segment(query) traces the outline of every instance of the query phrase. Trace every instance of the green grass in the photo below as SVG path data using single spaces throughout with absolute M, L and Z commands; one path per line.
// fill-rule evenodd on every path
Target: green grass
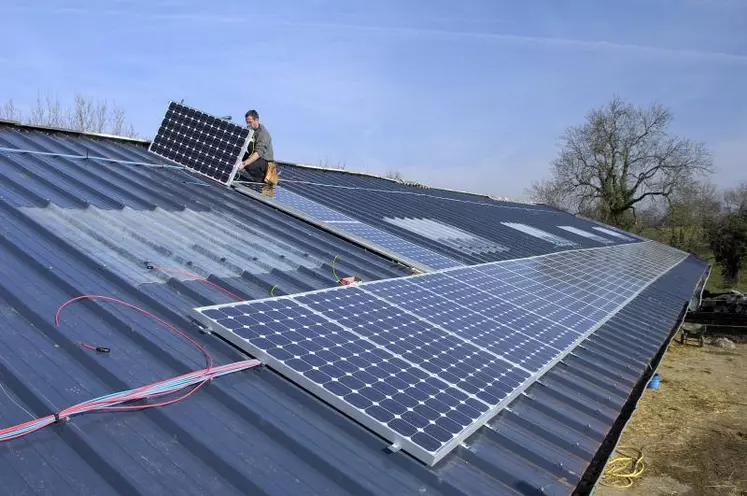
M 708 280 L 706 287 L 707 290 L 713 292 L 724 292 L 733 289 L 743 293 L 747 292 L 747 275 L 744 274 L 747 268 L 743 268 L 740 274 L 740 281 L 734 286 L 729 286 L 725 285 L 721 271 L 720 265 L 714 265 Z

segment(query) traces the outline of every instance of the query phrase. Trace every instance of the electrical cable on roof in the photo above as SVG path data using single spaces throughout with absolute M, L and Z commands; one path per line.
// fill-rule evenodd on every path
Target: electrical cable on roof
M 186 168 L 184 166 L 180 166 L 168 164 L 162 164 L 124 160 L 114 159 L 97 156 L 89 156 L 87 150 L 85 155 L 80 155 L 52 152 L 46 152 L 38 150 L 18 149 L 14 148 L 0 147 L 0 152 L 15 153 L 25 153 L 37 155 L 81 160 L 96 160 L 126 165 L 142 166 L 147 167 L 177 169 L 182 170 Z
M 153 265 L 146 261 L 146 269 L 159 270 L 166 273 L 182 274 L 204 283 L 221 291 L 238 301 L 242 301 L 246 299 L 241 297 L 213 282 L 204 277 L 197 274 L 179 269 Z
M 208 369 L 212 367 L 213 359 L 205 348 L 177 328 L 159 317 L 142 308 L 113 297 L 102 295 L 88 294 L 69 299 L 59 306 L 55 314 L 55 326 L 59 328 L 59 319 L 61 311 L 70 304 L 85 299 L 100 299 L 106 301 L 114 302 L 135 310 L 147 316 L 170 329 L 174 333 L 186 340 L 200 351 L 205 357 Z
M 195 371 L 176 377 L 144 386 L 107 395 L 92 399 L 64 409 L 52 414 L 16 425 L 11 427 L 0 429 L 0 442 L 10 441 L 27 435 L 58 422 L 66 420 L 74 416 L 86 413 L 118 410 L 123 411 L 139 410 L 164 406 L 171 404 L 186 398 L 192 394 L 208 381 L 217 377 L 259 366 L 262 363 L 257 360 L 247 360 Z M 173 394 L 191 386 L 195 386 L 185 394 L 177 398 L 159 403 L 127 406 L 117 406 L 123 404 Z
M 335 266 L 336 262 L 340 255 L 336 255 L 333 259 L 331 265 L 332 273 L 337 283 L 340 284 L 341 280 L 340 279 L 337 275 L 336 273 Z
M 174 326 L 143 308 L 112 297 L 101 295 L 83 295 L 68 300 L 59 306 L 55 314 L 55 325 L 59 327 L 61 311 L 70 304 L 83 299 L 100 299 L 117 303 L 145 314 L 171 330 L 195 346 L 206 358 L 207 368 L 190 372 L 186 374 L 128 390 L 103 396 L 66 408 L 55 413 L 0 430 L 0 442 L 8 441 L 28 435 L 50 425 L 84 413 L 99 411 L 132 411 L 166 406 L 187 398 L 213 378 L 256 367 L 262 364 L 259 360 L 247 360 L 214 367 L 212 356 L 198 343 Z M 176 398 L 156 403 L 128 405 L 123 404 L 175 394 L 189 388 L 187 392 Z

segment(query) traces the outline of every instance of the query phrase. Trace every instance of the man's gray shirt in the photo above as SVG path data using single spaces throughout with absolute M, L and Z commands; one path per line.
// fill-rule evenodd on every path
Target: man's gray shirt
M 258 153 L 259 156 L 267 161 L 274 161 L 274 155 L 271 137 L 265 126 L 260 123 L 258 129 L 254 130 L 251 140 L 254 143 L 250 143 L 249 149 Z

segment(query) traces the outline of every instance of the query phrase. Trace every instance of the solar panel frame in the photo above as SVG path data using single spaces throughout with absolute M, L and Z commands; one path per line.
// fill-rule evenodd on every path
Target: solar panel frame
M 148 147 L 149 152 L 184 166 L 186 169 L 228 186 L 232 184 L 242 158 L 246 152 L 253 131 L 228 121 L 214 116 L 193 107 L 170 100 L 156 135 Z M 173 114 L 177 114 L 178 118 L 172 118 Z
M 293 377 L 298 373 L 280 364 L 276 364 L 274 359 L 262 350 L 248 350 L 251 354 L 262 360 L 298 384 L 394 444 L 393 448 L 402 449 L 429 465 L 434 465 L 460 443 L 481 427 L 520 394 L 531 384 L 571 353 L 582 342 L 647 287 L 686 258 L 688 254 L 671 248 L 668 254 L 660 256 L 661 260 L 640 264 L 648 269 L 648 277 L 641 280 L 637 291 L 615 306 L 606 310 L 606 316 L 598 321 L 595 325 L 579 335 L 573 342 L 562 349 L 556 349 L 557 355 L 538 370 L 534 371 L 497 404 L 493 405 L 476 420 L 435 451 L 429 451 L 406 437 L 398 434 L 363 411 L 356 410 L 343 400 L 303 380 Z M 215 321 L 200 312 L 213 309 L 231 307 L 244 304 L 252 304 L 283 299 L 294 299 L 310 295 L 355 289 L 383 301 L 402 312 L 413 316 L 451 334 L 448 330 L 434 323 L 428 318 L 379 296 L 367 289 L 379 284 L 394 283 L 422 278 L 446 276 L 458 281 L 458 272 L 453 275 L 448 274 L 456 271 L 477 270 L 482 267 L 506 264 L 508 262 L 492 262 L 466 268 L 452 268 L 432 273 L 387 280 L 367 282 L 353 287 L 347 286 L 324 289 L 305 293 L 240 303 L 216 305 L 194 309 L 193 314 L 197 319 L 213 329 L 240 348 L 247 349 L 247 342 L 231 331 L 222 332 Z M 602 247 L 574 250 L 579 251 L 626 249 L 634 245 L 617 245 L 610 247 Z M 560 252 L 518 260 L 518 262 L 544 257 L 564 257 L 570 252 Z M 588 258 L 576 257 L 579 263 L 584 263 Z M 331 325 L 339 325 L 334 319 L 328 319 Z M 480 348 L 475 342 L 466 341 Z M 650 241 L 647 246 L 656 246 Z

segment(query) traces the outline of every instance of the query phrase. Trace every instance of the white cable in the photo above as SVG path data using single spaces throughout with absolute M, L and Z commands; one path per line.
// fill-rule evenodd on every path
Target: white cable
M 0 152 L 13 153 L 27 153 L 37 155 L 73 159 L 96 160 L 121 164 L 160 168 L 166 168 L 183 170 L 186 167 L 167 164 L 162 164 L 141 162 L 115 159 L 97 156 L 67 154 L 63 153 L 47 152 L 36 150 L 19 149 L 0 147 Z

